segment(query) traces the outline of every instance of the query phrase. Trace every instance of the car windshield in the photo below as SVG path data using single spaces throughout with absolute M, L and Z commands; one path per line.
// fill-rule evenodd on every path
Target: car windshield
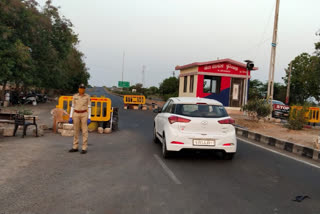
M 275 100 L 273 100 L 273 104 L 285 105 L 283 102 Z
M 177 104 L 175 111 L 176 114 L 191 117 L 196 117 L 215 118 L 219 118 L 228 116 L 228 115 L 224 107 L 222 106 L 214 105 L 194 104 Z

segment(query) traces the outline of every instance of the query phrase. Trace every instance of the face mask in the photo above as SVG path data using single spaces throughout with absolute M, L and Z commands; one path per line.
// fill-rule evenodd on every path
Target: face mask
M 79 94 L 83 95 L 85 93 L 85 89 L 83 88 L 79 88 Z

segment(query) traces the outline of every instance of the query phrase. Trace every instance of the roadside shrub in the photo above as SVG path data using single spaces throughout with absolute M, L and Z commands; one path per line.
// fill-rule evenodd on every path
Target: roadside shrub
M 254 100 L 249 100 L 247 104 L 243 106 L 243 111 L 247 111 L 249 115 L 250 116 L 254 118 L 260 119 L 266 117 L 271 114 L 271 109 L 269 104 L 263 100 L 259 99 L 252 99 Z
M 34 112 L 28 109 L 26 109 L 23 107 L 19 109 L 16 111 L 18 114 L 28 115 L 32 115 L 33 113 Z
M 306 120 L 305 115 L 308 110 L 308 106 L 303 106 L 302 109 L 299 110 L 295 109 L 291 112 L 290 113 L 289 119 L 287 124 L 285 126 L 286 128 L 294 130 L 299 130 L 303 129 L 303 127 L 306 122 Z

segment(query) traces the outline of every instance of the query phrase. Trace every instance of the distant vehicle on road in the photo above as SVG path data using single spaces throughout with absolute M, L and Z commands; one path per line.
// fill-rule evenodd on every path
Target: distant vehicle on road
M 162 154 L 164 158 L 168 158 L 172 153 L 174 151 L 179 151 L 185 149 L 201 149 L 221 151 L 223 154 L 225 159 L 232 159 L 237 149 L 237 143 L 235 129 L 233 125 L 235 121 L 229 117 L 223 105 L 216 100 L 203 98 L 181 97 L 171 98 L 166 102 L 161 110 L 156 110 L 153 112 L 158 113 L 154 120 L 154 142 L 162 142 Z
M 277 118 L 285 118 L 289 117 L 289 115 L 290 107 L 282 102 L 277 100 L 272 100 L 272 106 L 273 108 L 272 113 L 272 117 Z

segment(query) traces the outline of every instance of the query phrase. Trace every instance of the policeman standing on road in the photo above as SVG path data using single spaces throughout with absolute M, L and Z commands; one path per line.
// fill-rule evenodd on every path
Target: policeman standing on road
M 80 129 L 81 127 L 83 139 L 82 148 L 81 154 L 85 154 L 87 153 L 88 135 L 88 126 L 91 122 L 91 106 L 90 95 L 86 94 L 85 91 L 85 86 L 86 85 L 82 84 L 79 87 L 79 93 L 75 94 L 73 97 L 72 104 L 69 121 L 70 124 L 74 123 L 74 136 L 73 145 L 72 149 L 69 150 L 69 152 L 78 152 L 79 139 Z

